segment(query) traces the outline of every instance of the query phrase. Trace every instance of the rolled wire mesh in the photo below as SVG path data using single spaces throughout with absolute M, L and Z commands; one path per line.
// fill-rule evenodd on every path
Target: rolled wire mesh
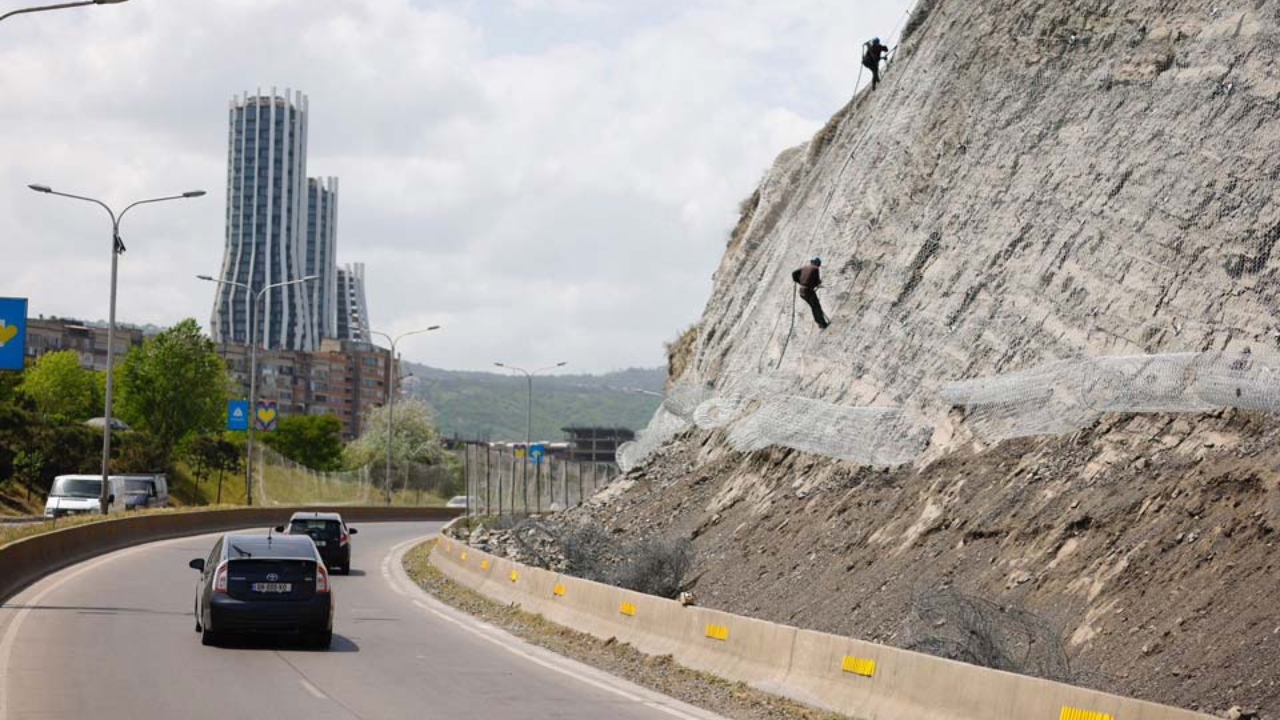
M 943 387 L 940 394 L 949 405 L 966 407 L 966 422 L 978 437 L 991 441 L 1039 435 L 1069 433 L 1091 425 L 1106 413 L 1196 413 L 1228 408 L 1280 411 L 1280 358 L 1255 357 L 1249 352 L 1233 353 L 1188 353 L 1090 358 L 1055 362 L 1028 371 L 952 383 Z
M 921 428 L 913 427 L 902 410 L 895 408 L 842 406 L 808 398 L 784 396 L 765 401 L 760 408 L 731 429 L 728 442 L 736 451 L 749 452 L 779 446 L 871 466 L 895 466 L 911 462 L 923 451 L 929 434 Z
M 1055 361 L 1027 370 L 945 384 L 939 393 L 945 405 L 966 407 L 965 423 L 977 437 L 988 441 L 1071 433 L 1093 424 L 1106 413 L 1197 413 L 1232 408 L 1280 412 L 1280 357 L 1257 357 L 1247 350 L 1239 353 L 1184 353 L 1086 358 Z M 892 466 L 911 463 L 927 448 L 932 427 L 900 408 L 847 406 L 777 391 L 795 380 L 748 374 L 739 377 L 730 389 L 716 389 L 696 383 L 676 384 L 648 427 L 634 441 L 619 448 L 619 465 L 624 472 L 641 464 L 675 436 L 693 426 L 704 429 L 730 428 L 727 441 L 736 451 L 751 452 L 776 446 L 872 466 Z

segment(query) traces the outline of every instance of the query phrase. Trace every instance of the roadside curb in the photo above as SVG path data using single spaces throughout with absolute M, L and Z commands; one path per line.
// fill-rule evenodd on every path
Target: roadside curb
M 499 558 L 443 536 L 432 551 L 431 563 L 449 578 L 499 603 L 518 605 L 553 622 L 604 640 L 612 638 L 653 656 L 670 655 L 682 665 L 816 707 L 871 720 L 909 717 L 954 720 L 1013 718 L 1020 720 L 1211 720 L 1213 716 L 1030 677 L 975 666 L 844 637 L 787 626 L 677 602 L 527 566 Z

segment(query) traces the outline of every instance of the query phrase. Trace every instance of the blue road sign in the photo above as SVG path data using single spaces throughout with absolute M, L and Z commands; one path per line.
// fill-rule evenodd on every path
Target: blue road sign
M 249 426 L 249 418 L 250 414 L 248 401 L 242 400 L 230 400 L 228 403 L 228 414 L 227 429 L 231 431 L 247 431 Z
M 27 316 L 27 298 L 0 298 L 0 370 L 23 370 L 25 361 L 26 326 Z
M 540 465 L 545 455 L 545 447 L 541 444 L 535 444 L 530 447 L 529 453 L 531 461 Z

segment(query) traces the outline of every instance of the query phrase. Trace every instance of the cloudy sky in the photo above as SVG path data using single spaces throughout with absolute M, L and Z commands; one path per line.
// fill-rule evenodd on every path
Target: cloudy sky
M 308 175 L 341 177 L 338 262 L 365 262 L 372 326 L 393 334 L 437 323 L 445 330 L 401 343 L 409 360 L 452 369 L 490 369 L 495 360 L 530 366 L 569 360 L 566 371 L 587 372 L 663 364 L 662 344 L 699 318 L 740 199 L 748 196 L 777 153 L 810 137 L 853 93 L 861 43 L 872 35 L 891 36 L 901 25 L 911 0 L 131 0 L 127 3 L 16 16 L 0 23 L 0 294 L 30 298 L 31 313 L 97 319 L 107 317 L 110 235 L 105 213 L 93 206 L 26 190 L 31 182 L 116 203 L 199 188 L 206 198 L 141 207 L 124 222 L 118 310 L 120 321 L 166 325 L 190 316 L 208 325 L 214 286 L 193 276 L 218 273 L 224 249 L 228 101 L 243 91 L 299 89 L 311 99 Z M 0 0 L 1 13 L 52 0 Z

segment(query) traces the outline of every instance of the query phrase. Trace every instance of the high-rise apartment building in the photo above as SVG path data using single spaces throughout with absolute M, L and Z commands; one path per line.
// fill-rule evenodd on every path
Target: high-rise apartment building
M 371 342 L 370 325 L 365 292 L 365 272 L 363 263 L 353 263 L 337 270 L 337 298 L 338 306 L 336 339 L 360 342 Z
M 307 96 L 286 90 L 281 96 L 273 89 L 268 96 L 260 92 L 233 99 L 230 106 L 226 233 L 226 247 L 221 274 L 223 280 L 242 284 L 251 289 L 219 284 L 210 326 L 215 342 L 249 342 L 250 305 L 261 288 L 306 276 L 307 261 L 308 180 L 306 174 L 307 140 Z M 266 290 L 257 309 L 259 338 L 265 348 L 311 351 L 318 346 L 309 285 L 321 281 Z
M 323 179 L 309 178 L 307 186 L 307 219 L 305 249 L 305 275 L 320 278 L 303 285 L 310 312 L 311 325 L 309 332 L 316 347 L 324 338 L 337 338 L 338 310 L 338 273 L 336 262 L 338 178 L 331 177 Z

